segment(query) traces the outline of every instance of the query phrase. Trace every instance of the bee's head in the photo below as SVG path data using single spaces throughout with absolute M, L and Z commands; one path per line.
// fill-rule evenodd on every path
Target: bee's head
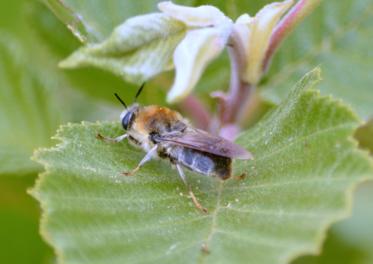
M 134 104 L 132 105 L 121 113 L 120 118 L 122 126 L 125 130 L 129 130 L 131 128 L 134 121 L 138 112 L 139 106 L 138 104 Z
M 131 127 L 135 119 L 139 109 L 139 105 L 136 103 L 133 104 L 129 107 L 127 107 L 127 106 L 123 100 L 115 93 L 115 97 L 119 100 L 124 107 L 125 109 L 120 116 L 121 123 L 123 127 L 125 130 L 129 130 Z M 141 92 L 144 87 L 145 83 L 143 83 L 138 90 L 135 96 L 135 101 L 134 99 L 135 103 L 137 99 Z

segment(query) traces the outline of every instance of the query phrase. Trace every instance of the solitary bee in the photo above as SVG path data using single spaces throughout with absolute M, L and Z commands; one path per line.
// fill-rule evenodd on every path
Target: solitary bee
M 249 159 L 253 156 L 247 151 L 241 147 L 223 138 L 212 135 L 202 130 L 192 127 L 179 113 L 168 108 L 154 105 L 146 106 L 140 106 L 136 101 L 144 86 L 144 83 L 138 91 L 135 98 L 135 103 L 128 107 L 122 99 L 115 93 L 116 98 L 121 102 L 125 109 L 120 116 L 121 123 L 126 133 L 115 138 L 108 138 L 98 134 L 97 137 L 102 140 L 109 142 L 119 142 L 127 138 L 132 144 L 141 148 L 146 152 L 145 156 L 133 170 L 121 174 L 128 176 L 134 175 L 144 164 L 153 158 L 159 157 L 168 160 L 175 165 L 181 178 L 188 188 L 190 196 L 196 207 L 202 211 L 207 212 L 201 205 L 196 198 L 190 187 L 187 183 L 183 168 L 205 175 L 218 177 L 223 180 L 230 178 L 232 173 L 232 159 Z

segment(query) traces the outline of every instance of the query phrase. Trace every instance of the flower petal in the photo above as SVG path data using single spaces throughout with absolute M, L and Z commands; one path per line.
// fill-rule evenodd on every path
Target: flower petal
M 231 27 L 224 26 L 208 28 L 190 30 L 185 37 L 177 47 L 175 51 L 173 59 L 176 70 L 176 74 L 174 83 L 168 94 L 167 99 L 168 102 L 173 103 L 182 99 L 188 95 L 197 83 L 202 73 L 209 62 L 220 54 L 224 48 L 231 32 Z
M 247 57 L 246 63 L 246 67 L 243 79 L 251 84 L 255 84 L 260 80 L 262 73 L 262 64 L 266 51 L 268 47 L 273 28 L 274 28 L 282 16 L 290 7 L 293 3 L 293 0 L 285 0 L 287 1 L 272 3 L 267 5 L 260 10 L 252 20 L 244 16 L 239 17 L 236 22 L 234 27 L 235 33 L 239 38 L 245 48 L 245 52 Z
M 231 22 L 231 20 L 227 17 L 217 8 L 213 6 L 208 5 L 204 5 L 197 7 L 190 7 L 179 5 L 174 4 L 170 1 L 165 1 L 167 2 L 162 2 L 158 4 L 159 10 L 175 19 L 179 20 L 189 26 L 194 27 L 200 27 L 215 26 L 224 23 Z
M 240 41 L 241 45 L 244 49 L 246 55 L 249 48 L 250 41 L 250 37 L 251 29 L 249 25 L 252 23 L 253 18 L 251 17 L 247 14 L 244 14 L 237 18 L 237 19 L 234 25 L 234 36 Z

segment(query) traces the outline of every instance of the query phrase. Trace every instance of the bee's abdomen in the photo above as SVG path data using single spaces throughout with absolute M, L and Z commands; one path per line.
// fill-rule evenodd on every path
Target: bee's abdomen
M 184 147 L 176 148 L 170 151 L 170 158 L 189 169 L 196 172 L 206 175 L 216 176 L 222 179 L 228 179 L 231 175 L 231 159 L 226 157 L 218 156 L 210 153 L 202 152 L 197 150 Z

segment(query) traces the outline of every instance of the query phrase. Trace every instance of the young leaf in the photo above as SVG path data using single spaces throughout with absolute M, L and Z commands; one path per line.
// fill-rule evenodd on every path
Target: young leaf
M 160 1 L 152 0 L 138 0 L 134 1 L 124 0 L 113 0 L 109 1 L 93 0 L 82 0 L 78 2 L 74 0 L 42 0 L 56 15 L 74 34 L 76 36 L 83 41 L 92 42 L 97 42 L 102 41 L 107 37 L 108 37 L 114 28 L 128 18 L 140 14 L 152 12 L 156 9 L 156 4 Z
M 111 71 L 118 75 L 123 76 L 126 80 L 137 83 L 143 82 L 157 74 L 172 68 L 172 55 L 177 45 L 185 35 L 186 28 L 183 23 L 179 22 L 164 14 L 160 13 L 153 13 L 147 15 L 137 16 L 129 19 L 115 29 L 109 38 L 100 44 L 90 44 L 80 49 L 61 62 L 60 66 L 66 68 L 73 68 L 91 65 Z
M 318 79 L 317 70 L 303 78 L 284 102 L 251 130 L 241 135 L 238 142 L 254 154 L 255 161 L 235 162 L 235 176 L 244 170 L 249 176 L 240 181 L 233 179 L 223 182 L 196 174 L 189 174 L 189 180 L 202 204 L 209 209 L 209 214 L 203 214 L 195 208 L 185 193 L 184 186 L 174 170 L 165 161 L 153 161 L 147 164 L 133 177 L 124 177 L 120 173 L 134 167 L 145 154 L 126 143 L 110 144 L 95 139 L 98 132 L 108 136 L 114 136 L 124 133 L 119 124 L 95 123 L 69 124 L 61 127 L 56 137 L 60 142 L 56 147 L 37 151 L 34 158 L 45 166 L 46 172 L 41 175 L 32 193 L 40 202 L 44 213 L 42 224 L 43 235 L 51 243 L 65 263 L 127 263 L 140 262 L 187 263 L 285 263 L 302 253 L 317 253 L 329 224 L 348 215 L 352 188 L 363 178 L 372 177 L 373 167 L 368 155 L 358 150 L 352 138 L 353 131 L 359 124 L 357 117 L 343 104 L 328 97 L 322 97 L 312 87 Z
M 58 68 L 58 75 L 65 78 L 69 87 L 80 90 L 89 95 L 89 98 L 97 98 L 101 101 L 106 100 L 109 104 L 117 105 L 117 101 L 113 99 L 113 93 L 120 93 L 121 97 L 127 102 L 131 102 L 139 86 L 136 84 L 132 84 L 123 81 L 121 77 L 94 67 L 90 67 L 67 71 L 62 71 Z M 55 56 L 57 61 L 52 61 L 51 64 L 55 66 L 70 53 L 79 48 L 81 45 L 68 30 L 54 15 L 46 6 L 39 2 L 33 2 L 31 11 L 28 15 L 29 20 L 33 22 L 31 25 L 38 37 L 43 43 L 44 51 L 49 51 L 48 60 L 50 61 L 51 56 Z M 140 101 L 155 104 L 163 104 L 165 101 L 165 92 L 162 88 L 170 86 L 162 82 L 158 82 L 156 78 L 154 81 L 148 83 L 146 87 L 153 87 L 150 89 L 145 89 L 141 96 Z M 88 97 L 84 98 L 79 98 L 75 95 L 72 97 L 79 102 L 86 101 Z M 94 110 L 99 111 L 103 110 L 96 107 L 92 108 L 83 108 L 90 111 Z M 72 112 L 77 114 L 77 111 Z

